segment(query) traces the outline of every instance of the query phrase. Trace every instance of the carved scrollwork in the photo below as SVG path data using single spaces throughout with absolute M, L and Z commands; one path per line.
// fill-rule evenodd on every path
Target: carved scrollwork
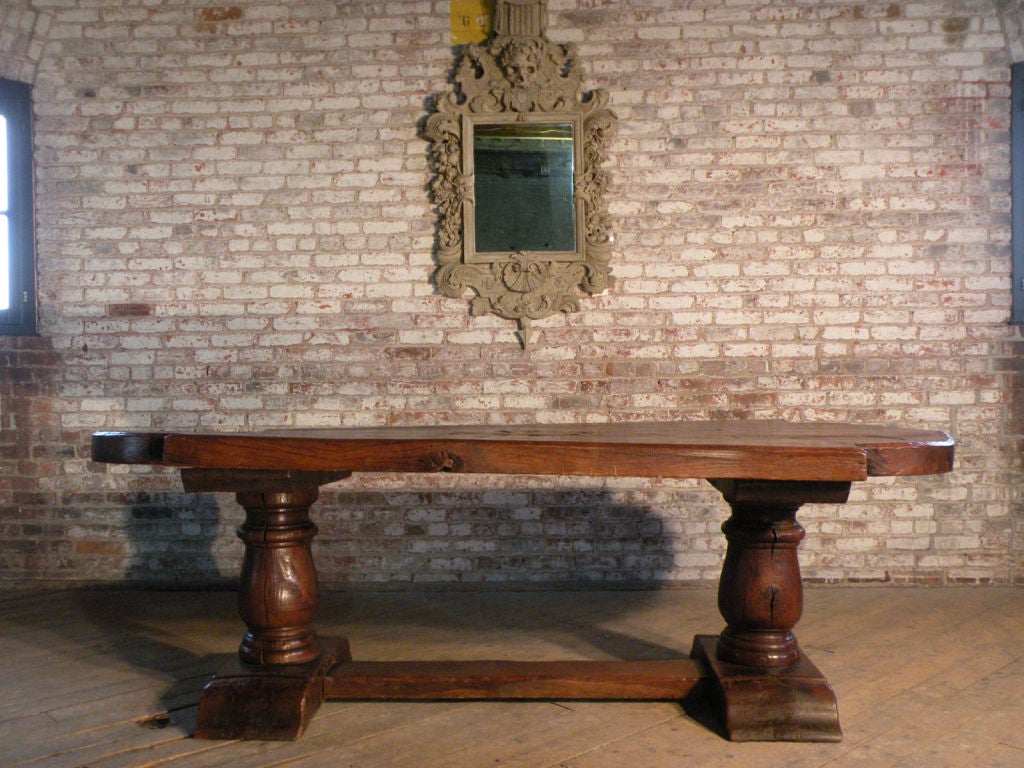
M 583 75 L 574 45 L 553 44 L 544 35 L 545 0 L 498 0 L 495 23 L 497 34 L 491 41 L 465 46 L 454 74 L 456 89 L 435 99 L 436 111 L 426 121 L 424 135 L 430 141 L 433 177 L 429 190 L 438 213 L 436 286 L 440 294 L 458 298 L 472 291 L 471 315 L 493 314 L 518 321 L 525 347 L 529 321 L 579 309 L 579 290 L 593 294 L 607 290 L 611 281 L 612 226 L 606 200 L 610 180 L 604 166 L 617 121 L 604 90 L 582 91 Z M 517 124 L 572 130 L 572 180 L 567 201 L 573 232 L 559 240 L 576 243 L 573 249 L 555 251 L 548 247 L 477 249 L 481 234 L 475 214 L 479 192 L 474 171 L 473 131 L 496 124 Z M 513 227 L 530 227 L 525 221 L 513 221 Z

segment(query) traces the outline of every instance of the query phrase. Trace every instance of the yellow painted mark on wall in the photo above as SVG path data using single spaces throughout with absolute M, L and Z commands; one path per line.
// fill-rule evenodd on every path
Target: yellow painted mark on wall
M 458 45 L 484 41 L 490 37 L 492 29 L 494 12 L 494 0 L 450 0 L 451 44 Z

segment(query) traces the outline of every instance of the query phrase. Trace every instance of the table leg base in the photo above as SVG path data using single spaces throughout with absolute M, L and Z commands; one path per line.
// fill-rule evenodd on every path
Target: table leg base
M 824 677 L 805 655 L 790 666 L 779 668 L 753 668 L 719 661 L 716 652 L 718 636 L 697 635 L 690 655 L 705 664 L 709 677 L 712 703 L 729 739 L 735 741 L 838 742 L 842 740 L 835 694 Z
M 294 740 L 300 737 L 323 701 L 324 676 L 337 662 L 351 660 L 347 639 L 324 641 L 325 651 L 318 660 L 303 664 L 253 666 L 236 659 L 209 682 L 200 696 L 195 738 L 223 740 L 235 739 Z
M 195 735 L 199 739 L 295 740 L 301 736 L 324 699 L 392 700 L 499 699 L 610 699 L 681 700 L 702 683 L 707 686 L 713 707 L 727 737 L 733 741 L 839 742 L 841 738 L 835 695 L 823 676 L 806 657 L 785 668 L 751 668 L 717 660 L 717 636 L 697 635 L 690 659 L 648 662 L 353 662 L 347 639 L 324 641 L 326 650 L 319 660 L 305 664 L 253 666 L 236 659 L 213 679 L 201 693 Z

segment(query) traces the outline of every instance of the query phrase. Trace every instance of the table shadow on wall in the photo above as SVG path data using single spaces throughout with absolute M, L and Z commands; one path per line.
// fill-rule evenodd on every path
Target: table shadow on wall
M 194 588 L 225 587 L 237 582 L 237 575 L 221 567 L 214 553 L 214 547 L 221 533 L 221 509 L 216 497 L 211 494 L 146 493 L 135 496 L 125 509 L 125 523 L 130 545 L 123 579 L 130 585 L 167 588 Z

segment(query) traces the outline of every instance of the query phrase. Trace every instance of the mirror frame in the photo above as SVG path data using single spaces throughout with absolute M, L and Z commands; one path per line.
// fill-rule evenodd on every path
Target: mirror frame
M 518 322 L 520 340 L 525 349 L 531 336 L 530 322 L 559 313 L 578 312 L 580 291 L 597 295 L 611 284 L 610 260 L 613 238 L 606 198 L 610 178 L 602 165 L 607 159 L 607 148 L 617 128 L 617 117 L 607 106 L 609 97 L 604 90 L 582 91 L 582 73 L 575 46 L 551 43 L 545 36 L 546 0 L 498 0 L 495 21 L 496 36 L 487 42 L 465 45 L 454 72 L 455 91 L 436 97 L 434 113 L 425 121 L 424 136 L 431 141 L 432 181 L 429 189 L 438 214 L 436 251 L 438 267 L 433 276 L 439 294 L 457 299 L 471 293 L 470 314 L 477 317 L 492 313 Z M 473 128 L 478 125 L 513 122 L 574 124 L 575 251 L 569 252 L 521 251 L 513 252 L 476 252 Z

